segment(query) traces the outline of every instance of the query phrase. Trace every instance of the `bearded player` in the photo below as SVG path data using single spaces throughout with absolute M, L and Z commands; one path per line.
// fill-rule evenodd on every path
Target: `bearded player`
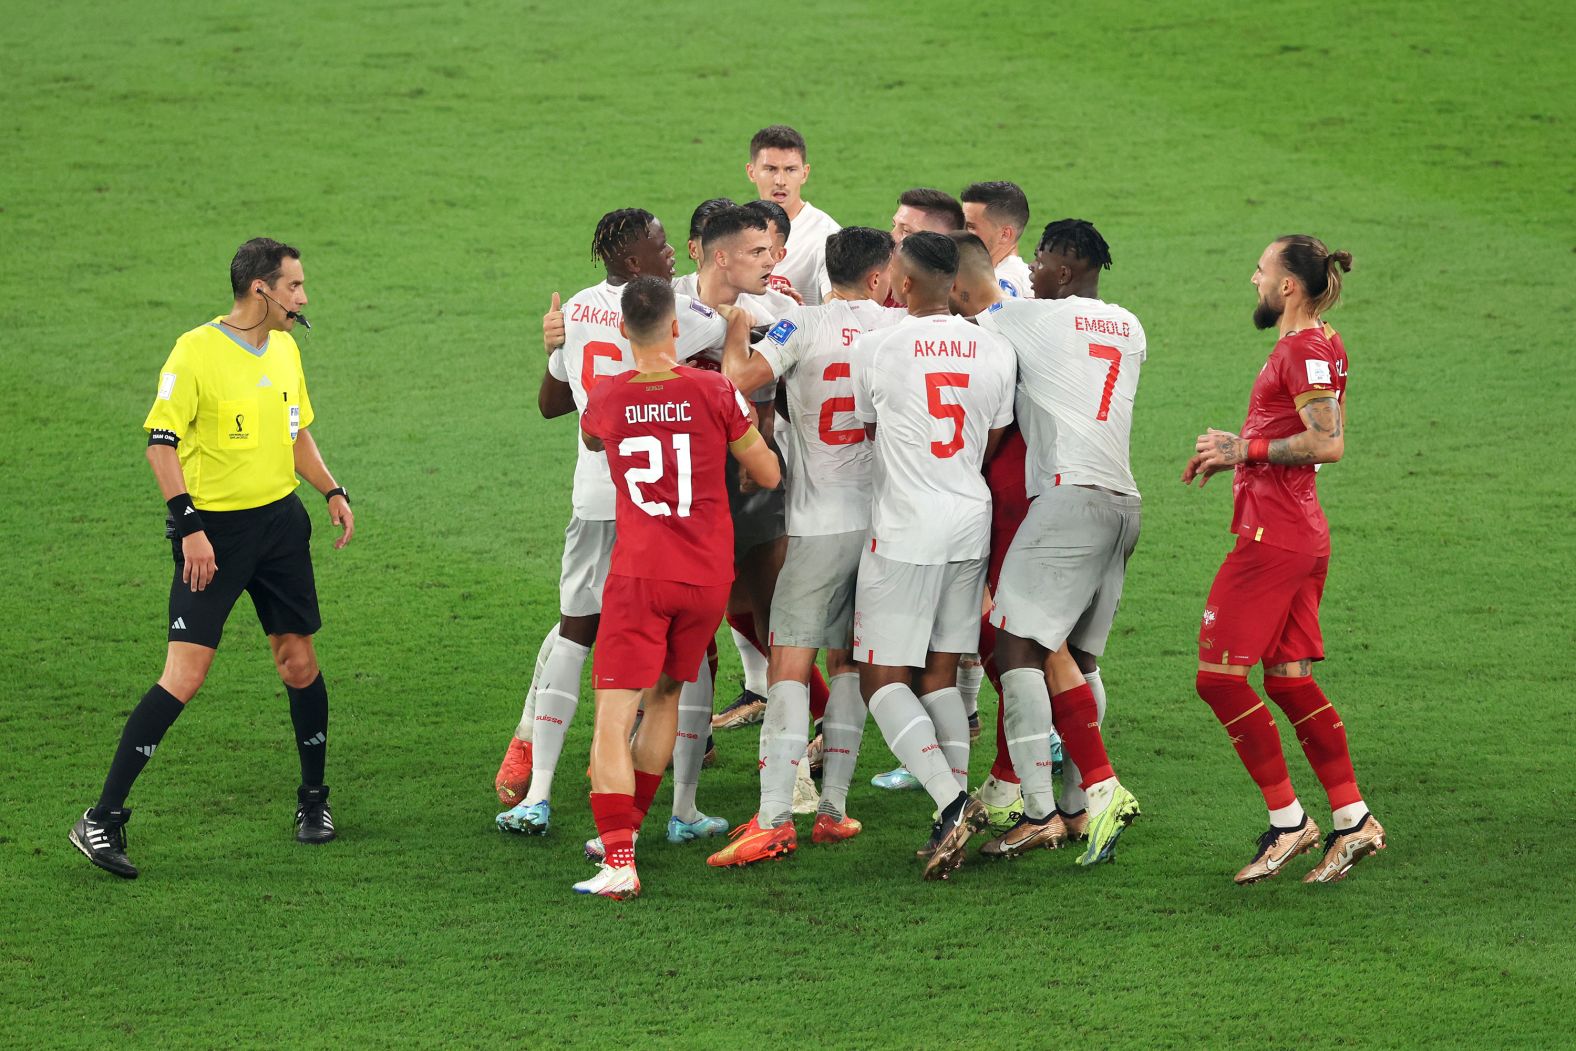
M 755 817 L 735 831 L 732 842 L 707 861 L 715 867 L 742 865 L 786 855 L 798 847 L 792 805 L 796 782 L 805 757 L 812 706 L 810 689 L 817 651 L 824 649 L 831 686 L 824 721 L 823 782 L 811 839 L 815 843 L 836 843 L 858 834 L 861 824 L 846 815 L 847 795 L 857 761 L 866 713 L 850 651 L 856 574 L 870 525 L 871 457 L 865 430 L 853 416 L 852 343 L 860 334 L 903 320 L 907 312 L 883 307 L 894 245 L 888 233 L 848 226 L 826 239 L 826 263 L 832 288 L 823 304 L 792 309 L 772 326 L 754 353 L 726 359 L 723 371 L 745 390 L 778 380 L 786 384 L 790 424 L 781 438 L 793 449 L 787 511 L 788 547 L 772 602 L 768 699 L 760 747 L 760 807 Z
M 507 790 L 523 796 L 513 807 L 497 816 L 497 826 L 506 831 L 540 835 L 550 830 L 552 782 L 567 733 L 577 707 L 583 666 L 597 637 L 603 585 L 614 540 L 614 495 L 605 456 L 580 446 L 574 477 L 573 512 L 566 531 L 560 583 L 560 622 L 543 646 L 521 721 L 495 782 L 502 800 Z M 630 346 L 619 328 L 621 288 L 637 276 L 652 276 L 671 281 L 674 254 L 660 222 L 643 209 L 624 209 L 602 216 L 593 238 L 593 254 L 605 264 L 606 280 L 575 295 L 544 321 L 544 333 L 551 344 L 554 313 L 563 326 L 562 345 L 549 362 L 561 377 L 552 381 L 568 387 L 577 408 L 583 411 L 591 391 L 606 378 L 631 368 Z M 731 339 L 743 344 L 748 338 L 748 319 L 725 323 L 713 310 L 686 298 L 679 302 L 684 314 L 676 352 L 686 358 Z M 727 822 L 696 813 L 670 823 L 669 836 L 679 842 L 726 831 Z M 529 785 L 521 786 L 521 765 L 530 765 Z
M 862 694 L 888 745 L 935 801 L 939 815 L 923 855 L 926 879 L 944 878 L 961 862 L 969 835 L 984 825 L 985 809 L 967 795 L 969 727 L 956 682 L 959 656 L 977 650 L 989 534 L 990 495 L 980 471 L 1013 416 L 1014 365 L 1011 351 L 998 338 L 949 313 L 948 301 L 958 263 L 957 245 L 945 235 L 921 231 L 904 239 L 893 270 L 911 316 L 855 339 L 853 359 L 855 413 L 873 440 L 874 482 L 870 542 L 861 552 L 855 599 L 853 655 L 860 668 Z
M 1018 355 L 1019 423 L 1027 445 L 1026 492 L 1032 503 L 1007 552 L 990 618 L 996 630 L 994 659 L 1001 676 L 1007 745 L 1022 786 L 1024 814 L 1010 830 L 981 849 L 986 856 L 1007 857 L 1058 847 L 1069 838 L 1067 817 L 1058 806 L 1053 784 L 1052 727 L 1059 729 L 1069 763 L 1087 797 L 1088 847 L 1078 862 L 1087 866 L 1112 859 L 1121 832 L 1141 813 L 1136 799 L 1117 779 L 1100 734 L 1100 706 L 1080 663 L 1102 654 L 1124 587 L 1126 565 L 1139 540 L 1141 503 L 1128 459 L 1133 408 L 1147 347 L 1143 328 L 1132 313 L 1099 297 L 1099 274 L 1112 264 L 1107 244 L 1091 223 L 1071 218 L 1047 225 L 1038 247 L 1033 275 L 1036 300 L 1005 299 L 977 317 L 980 327 L 1003 335 Z
M 760 486 L 774 488 L 781 482 L 777 460 L 750 421 L 747 402 L 729 381 L 718 374 L 677 365 L 675 297 L 666 279 L 637 276 L 622 289 L 620 331 L 629 341 L 634 369 L 604 381 L 591 391 L 581 418 L 584 446 L 606 455 L 617 498 L 617 531 L 604 593 L 606 641 L 593 660 L 596 712 L 591 761 L 591 807 L 606 856 L 594 876 L 574 885 L 575 892 L 619 899 L 637 896 L 642 888 L 635 866 L 634 839 L 669 762 L 675 739 L 681 683 L 693 679 L 722 618 L 732 577 L 732 541 L 724 469 L 730 451 Z M 637 731 L 634 723 L 644 695 L 644 713 Z
M 1217 573 L 1202 617 L 1196 689 L 1229 733 L 1235 748 L 1269 808 L 1269 829 L 1259 838 L 1257 853 L 1234 879 L 1241 885 L 1271 878 L 1292 858 L 1316 846 L 1320 831 L 1295 797 L 1274 718 L 1246 679 L 1252 665 L 1264 664 L 1264 691 L 1284 711 L 1329 799 L 1334 829 L 1325 839 L 1323 857 L 1304 878 L 1305 883 L 1330 883 L 1344 878 L 1353 865 L 1385 847 L 1385 831 L 1368 810 L 1358 790 L 1343 721 L 1312 677 L 1312 665 L 1324 657 L 1318 612 L 1329 564 L 1329 527 L 1315 491 L 1318 467 L 1341 460 L 1344 450 L 1344 403 L 1349 361 L 1340 335 L 1322 319 L 1339 301 L 1343 273 L 1351 270 L 1351 254 L 1332 251 L 1310 235 L 1290 235 L 1274 241 L 1262 252 L 1252 279 L 1259 292 L 1253 318 L 1257 329 L 1278 328 L 1279 338 L 1254 383 L 1242 435 L 1212 429 L 1200 436 L 1181 481 L 1205 483 L 1215 472 L 1233 468 L 1235 546 Z

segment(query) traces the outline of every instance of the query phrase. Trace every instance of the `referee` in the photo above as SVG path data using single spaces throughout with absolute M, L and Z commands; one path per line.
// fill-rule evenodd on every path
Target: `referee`
M 126 797 L 161 740 L 206 679 L 229 613 L 243 591 L 249 592 L 289 698 L 301 768 L 295 828 L 298 842 L 324 843 L 335 837 L 324 779 L 328 702 L 312 641 L 321 624 L 309 547 L 311 519 L 295 493 L 298 474 L 326 496 L 330 520 L 343 529 L 333 546 L 340 549 L 353 537 L 354 523 L 345 489 L 335 484 L 308 429 L 314 418 L 293 330 L 307 301 L 298 250 L 268 238 L 255 238 L 239 247 L 229 268 L 235 303 L 229 313 L 180 336 L 166 361 L 144 428 L 149 432 L 147 457 L 169 510 L 165 533 L 171 539 L 174 567 L 169 603 L 168 647 L 164 671 L 128 717 L 96 807 L 87 810 L 70 831 L 70 842 L 98 867 L 129 880 L 139 874 L 126 855 Z

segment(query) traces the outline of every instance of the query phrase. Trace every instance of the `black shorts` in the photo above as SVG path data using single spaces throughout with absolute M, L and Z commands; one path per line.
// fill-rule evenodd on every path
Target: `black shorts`
M 322 627 L 310 554 L 311 519 L 298 497 L 293 493 L 270 504 L 242 511 L 201 511 L 206 533 L 215 551 L 216 575 L 204 590 L 195 592 L 181 579 L 184 561 L 180 539 L 172 539 L 174 570 L 169 603 L 169 642 L 188 642 L 217 649 L 228 615 L 243 591 L 249 592 L 264 633 L 313 635 Z

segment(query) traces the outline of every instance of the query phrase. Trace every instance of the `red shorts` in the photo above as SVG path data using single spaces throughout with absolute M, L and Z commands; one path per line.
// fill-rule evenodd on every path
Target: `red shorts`
M 1026 458 L 1026 443 L 1015 426 L 1001 442 L 995 455 L 984 470 L 993 500 L 990 528 L 990 549 L 987 567 L 987 586 L 993 595 L 998 587 L 1001 570 L 1011 542 L 1026 516 L 1029 505 L 1025 490 Z
M 1324 659 L 1318 613 L 1330 558 L 1298 553 L 1240 537 L 1214 579 L 1203 616 L 1199 639 L 1199 659 L 1206 663 L 1248 666 L 1261 663 L 1268 666 L 1303 660 Z
M 642 689 L 656 685 L 661 673 L 681 683 L 694 681 L 724 614 L 731 584 L 698 586 L 677 582 L 609 574 L 604 587 L 601 618 L 593 662 L 593 686 L 598 689 Z

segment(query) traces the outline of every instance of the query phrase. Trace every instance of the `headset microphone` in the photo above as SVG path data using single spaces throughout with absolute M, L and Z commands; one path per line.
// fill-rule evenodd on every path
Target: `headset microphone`
M 284 311 L 286 318 L 292 320 L 298 320 L 308 330 L 312 330 L 312 326 L 304 313 L 297 312 L 284 307 L 284 305 L 275 300 L 260 288 L 256 291 L 270 302 L 281 307 Z

